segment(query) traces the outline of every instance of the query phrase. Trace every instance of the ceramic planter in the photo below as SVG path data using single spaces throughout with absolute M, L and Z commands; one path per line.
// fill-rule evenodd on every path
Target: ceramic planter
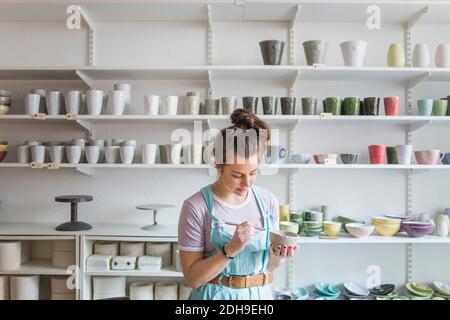
M 430 63 L 430 54 L 428 48 L 426 44 L 416 44 L 413 51 L 412 59 L 412 63 L 413 67 L 429 67 Z
M 155 285 L 155 300 L 177 300 L 178 298 L 178 287 L 177 283 L 173 282 L 172 282 L 160 281 L 162 282 L 157 282 Z
M 294 115 L 295 113 L 296 102 L 296 98 L 294 97 L 282 97 L 280 98 L 281 106 L 281 110 L 283 115 Z
M 77 114 L 75 115 L 81 114 L 82 92 L 80 91 L 72 90 L 70 91 L 66 91 L 64 95 L 65 105 L 65 109 L 67 114 Z
M 315 98 L 310 97 L 306 97 L 301 99 L 302 107 L 302 111 L 303 115 L 316 115 L 317 113 L 317 99 Z
M 442 100 L 442 99 L 440 100 L 433 100 L 433 104 L 432 113 L 433 116 L 446 116 L 447 111 L 448 107 L 448 103 L 447 100 Z
M 227 115 L 231 115 L 233 112 L 237 107 L 237 98 L 233 96 L 229 96 L 227 97 L 222 97 L 221 100 L 222 110 L 223 114 Z
M 309 41 L 303 42 L 303 46 L 307 65 L 311 66 L 315 64 L 325 64 L 326 57 L 327 51 L 327 43 L 323 41 L 319 40 L 313 40 Z
M 163 267 L 168 266 L 172 264 L 171 257 L 172 259 L 171 247 L 171 243 L 160 243 L 154 242 L 150 243 L 150 242 L 146 244 L 146 249 L 145 254 L 151 256 L 158 256 L 162 257 L 162 265 Z
M 24 276 L 10 276 L 10 296 L 11 300 L 39 300 L 39 275 L 28 275 Z
M 398 116 L 400 112 L 400 98 L 396 96 L 394 97 L 385 97 L 384 99 L 385 115 L 390 116 Z
M 411 162 L 413 147 L 412 145 L 398 145 L 396 146 L 396 150 L 397 160 L 398 164 L 403 165 L 407 165 L 411 164 Z
M 124 109 L 124 114 L 128 114 L 131 104 L 131 85 L 127 83 L 115 83 L 113 87 L 114 90 L 119 90 L 124 92 L 124 100 L 125 104 Z
M 61 92 L 57 91 L 47 91 L 46 94 L 46 104 L 47 114 L 50 115 L 59 115 L 60 113 L 63 101 L 63 96 Z
M 255 97 L 247 96 L 242 98 L 243 102 L 243 108 L 248 111 L 254 114 L 257 114 L 258 101 L 258 97 Z
M 439 44 L 436 50 L 435 59 L 435 63 L 436 67 L 441 68 L 446 68 L 450 67 L 450 45 L 448 44 Z
M 93 300 L 101 299 L 105 299 L 117 297 L 124 297 L 126 293 L 126 277 L 108 276 L 106 277 L 103 276 L 99 277 L 93 277 Z
M 119 115 L 123 115 L 125 110 L 125 92 L 120 90 L 114 90 L 109 92 L 108 99 L 108 109 L 110 114 L 118 116 Z
M 365 53 L 367 45 L 367 42 L 363 41 L 345 41 L 340 44 L 342 54 L 345 66 L 361 67 L 363 65 Z
M 153 283 L 149 282 L 135 282 L 130 285 L 130 300 L 153 300 L 154 298 L 154 288 Z
M 0 241 L 0 270 L 2 271 L 15 270 L 20 268 L 21 262 L 21 241 Z
M 187 108 L 187 114 L 192 115 L 199 115 L 200 111 L 200 96 L 195 95 L 193 96 L 187 96 L 185 97 Z
M 39 111 L 41 113 L 45 113 L 47 109 L 46 108 L 46 90 L 42 89 L 32 89 L 31 88 L 30 93 L 38 94 L 42 97 L 40 98 Z
M 433 108 L 433 100 L 431 99 L 421 99 L 420 101 L 419 99 L 417 103 L 418 107 L 418 111 L 419 115 L 424 116 L 431 116 Z
M 272 115 L 277 114 L 278 101 L 278 97 L 274 96 L 266 96 L 261 98 L 263 107 L 263 113 L 266 115 Z
M 404 67 L 405 65 L 405 54 L 401 44 L 397 43 L 394 43 L 389 46 L 387 57 L 387 65 L 390 67 Z
M 376 97 L 366 97 L 368 98 L 364 98 L 363 104 L 363 108 L 362 108 L 364 116 L 365 115 L 370 115 L 374 116 L 379 115 L 379 112 L 380 98 Z
M 282 60 L 285 43 L 284 41 L 274 40 L 264 40 L 266 41 L 261 41 L 259 44 L 261 52 L 263 59 L 264 65 L 280 65 Z
M 86 91 L 86 97 L 87 111 L 89 115 L 100 115 L 102 111 L 103 104 L 104 92 L 101 90 L 90 90 Z
M 389 147 L 386 147 L 386 151 L 387 163 L 390 164 L 398 164 L 397 157 L 397 151 L 396 147 L 391 146 L 387 146 Z
M 324 112 L 328 113 L 332 113 L 334 115 L 341 115 L 342 98 L 338 97 L 327 97 L 323 102 Z
M 178 110 L 178 103 L 179 97 L 177 96 L 167 96 L 163 98 L 163 109 L 166 115 L 176 115 Z
M 358 97 L 347 97 L 343 100 L 342 105 L 342 113 L 343 115 L 347 115 L 356 116 L 360 114 L 360 98 Z
M 370 147 L 369 145 L 369 150 L 370 160 L 371 164 L 384 164 L 384 160 L 386 155 L 386 149 L 385 145 L 371 145 Z
M 153 116 L 158 115 L 160 106 L 160 97 L 156 95 L 148 95 L 144 96 L 144 114 L 147 115 L 151 115 Z
M 33 115 L 39 112 L 41 96 L 38 94 L 29 93 L 24 95 L 24 102 L 25 114 L 32 115 Z
M 220 114 L 220 99 L 208 98 L 205 101 L 205 113 L 209 115 L 216 115 Z
M 157 147 L 159 147 L 155 144 L 143 144 L 141 145 L 142 159 L 142 163 L 145 164 L 155 164 Z

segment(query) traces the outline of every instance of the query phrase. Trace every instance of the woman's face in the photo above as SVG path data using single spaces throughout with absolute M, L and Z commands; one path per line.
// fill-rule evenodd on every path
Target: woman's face
M 227 164 L 222 166 L 222 171 L 219 179 L 222 184 L 226 189 L 226 191 L 231 192 L 239 196 L 245 196 L 248 190 L 255 181 L 257 176 L 258 160 L 258 156 L 256 153 L 254 156 L 250 156 L 247 160 L 239 157 L 236 158 L 236 164 Z

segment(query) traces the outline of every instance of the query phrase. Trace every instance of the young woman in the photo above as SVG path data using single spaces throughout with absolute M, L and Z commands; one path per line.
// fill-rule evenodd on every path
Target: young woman
M 243 109 L 236 109 L 231 116 L 232 125 L 220 131 L 214 143 L 215 166 L 218 172 L 218 179 L 212 184 L 206 186 L 184 201 L 180 216 L 178 229 L 180 258 L 184 276 L 188 284 L 193 288 L 190 298 L 207 300 L 216 299 L 230 300 L 261 299 L 273 299 L 270 284 L 273 278 L 273 271 L 281 265 L 287 256 L 292 256 L 297 247 L 273 247 L 270 243 L 270 229 L 278 229 L 278 201 L 271 192 L 253 185 L 256 179 L 258 166 L 262 154 L 270 137 L 270 130 L 267 124 L 251 113 Z M 257 139 L 245 139 L 249 131 L 256 133 Z

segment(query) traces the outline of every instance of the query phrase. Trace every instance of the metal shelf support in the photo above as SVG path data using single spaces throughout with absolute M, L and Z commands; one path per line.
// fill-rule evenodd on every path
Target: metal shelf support
M 96 36 L 95 27 L 95 23 L 93 19 L 91 19 L 85 7 L 79 4 L 78 9 L 81 15 L 88 26 L 89 30 L 89 44 L 88 48 L 89 50 L 88 55 L 89 63 L 90 67 L 95 65 L 95 40 Z
M 288 33 L 289 33 L 288 39 L 289 43 L 288 42 L 289 48 L 289 62 L 287 62 L 291 65 L 295 65 L 295 57 L 296 59 L 295 50 L 295 45 L 296 41 L 295 33 L 296 21 L 298 17 L 300 10 L 300 5 L 297 5 L 295 9 L 294 10 L 293 16 L 291 20 L 289 25 L 289 29 Z

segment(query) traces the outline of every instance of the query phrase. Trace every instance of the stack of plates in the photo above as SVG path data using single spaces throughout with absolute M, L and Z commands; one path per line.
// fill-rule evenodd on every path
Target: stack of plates
M 405 284 L 406 292 L 406 296 L 410 298 L 412 300 L 426 300 L 431 298 L 434 292 L 432 288 L 428 285 L 414 282 L 409 282 Z
M 434 280 L 433 285 L 435 289 L 435 295 L 438 297 L 444 298 L 450 300 L 450 285 L 447 284 L 439 281 L 435 281 Z
M 370 294 L 374 296 L 377 300 L 389 300 L 398 298 L 398 294 L 395 290 L 395 285 L 391 284 L 382 284 L 382 285 L 375 287 L 371 288 L 370 290 Z
M 75 240 L 56 240 L 53 242 L 54 248 L 52 259 L 52 263 L 54 266 L 61 267 L 65 268 L 72 265 L 76 265 Z
M 343 285 L 344 288 L 343 295 L 349 299 L 364 299 L 368 297 L 370 293 L 368 289 L 364 286 L 360 284 L 352 282 L 344 282 Z
M 314 294 L 315 300 L 337 300 L 340 295 L 340 290 L 336 287 L 330 284 L 324 283 L 316 283 L 314 286 L 315 289 Z

